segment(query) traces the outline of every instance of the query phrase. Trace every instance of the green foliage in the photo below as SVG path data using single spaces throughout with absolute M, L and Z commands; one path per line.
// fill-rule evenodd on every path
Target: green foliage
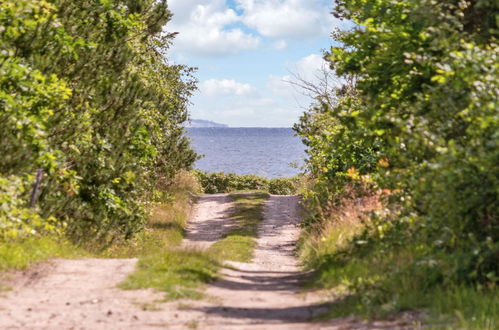
M 297 193 L 299 183 L 299 179 L 295 177 L 296 178 L 276 178 L 269 180 L 268 185 L 268 191 L 270 194 L 281 195 L 292 195 Z
M 130 239 L 115 239 L 112 245 L 106 244 L 97 244 L 93 241 L 82 243 L 77 246 L 57 235 L 45 235 L 41 237 L 31 235 L 8 240 L 0 244 L 0 270 L 24 269 L 36 263 L 55 257 L 69 258 L 87 256 L 110 258 L 139 258 L 138 267 L 120 286 L 125 289 L 153 288 L 166 292 L 166 299 L 189 298 L 197 298 L 203 296 L 197 289 L 205 283 L 217 279 L 217 272 L 220 267 L 219 259 L 208 253 L 197 251 L 178 249 L 183 238 L 188 216 L 193 203 L 192 194 L 198 192 L 198 184 L 193 175 L 185 170 L 175 176 L 169 190 L 165 192 L 158 202 L 148 206 L 152 209 L 148 214 L 148 219 L 145 229 Z
M 0 219 L 4 219 L 0 224 L 0 241 L 4 241 L 20 239 L 38 234 L 53 234 L 57 233 L 59 228 L 54 218 L 42 219 L 36 211 L 26 208 L 26 202 L 24 198 L 26 189 L 23 179 L 13 176 L 6 178 L 0 177 L 0 204 L 2 205 L 0 209 Z
M 196 171 L 196 174 L 205 193 L 226 193 L 241 190 L 265 190 L 268 185 L 268 180 L 264 178 L 253 175 L 239 175 L 232 173 L 216 172 L 208 173 L 200 171 Z
M 229 260 L 243 262 L 250 262 L 253 256 L 253 252 L 256 245 L 254 238 L 257 236 L 259 223 L 264 220 L 264 203 L 269 197 L 268 193 L 258 192 L 253 193 L 231 194 L 230 196 L 234 204 L 234 211 L 230 214 L 230 219 L 235 222 L 229 232 L 224 234 L 223 238 L 212 245 L 209 250 L 212 254 L 223 260 Z
M 328 238 L 319 243 L 313 259 L 307 256 L 308 266 L 317 267 L 314 277 L 310 279 L 309 286 L 332 289 L 337 298 L 327 317 L 347 317 L 353 315 L 360 315 L 364 317 L 386 318 L 402 311 L 425 309 L 419 316 L 420 321 L 431 327 L 432 323 L 438 328 L 453 329 L 457 328 L 468 329 L 495 329 L 499 322 L 498 303 L 499 291 L 462 284 L 458 285 L 449 281 L 445 285 L 439 284 L 441 277 L 436 255 L 434 260 L 417 260 L 421 255 L 412 246 L 394 248 L 383 250 L 376 246 L 369 246 L 355 252 L 346 249 Z M 353 243 L 360 247 L 364 245 L 364 241 L 357 239 Z M 332 254 L 326 254 L 327 250 L 340 251 Z
M 295 127 L 308 147 L 308 168 L 315 180 L 315 186 L 306 195 L 315 214 L 309 222 L 311 226 L 325 226 L 327 217 L 322 217 L 330 205 L 339 204 L 347 186 L 358 186 L 360 191 L 384 192 L 386 208 L 376 212 L 361 232 L 353 236 L 347 244 L 316 261 L 316 265 L 324 268 L 324 276 L 346 280 L 347 289 L 360 296 L 363 302 L 377 308 L 387 306 L 405 291 L 428 294 L 436 288 L 469 285 L 494 293 L 499 279 L 499 175 L 499 102 L 499 58 L 497 16 L 499 6 L 496 1 L 415 0 L 411 1 L 371 0 L 343 0 L 337 2 L 336 17 L 353 21 L 357 26 L 349 31 L 337 31 L 332 35 L 337 43 L 325 56 L 335 73 L 344 79 L 344 86 L 328 97 L 318 95 L 317 101 Z M 401 304 L 394 304 L 397 308 L 420 307 Z
M 79 1 L 57 0 L 8 0 L 0 3 L 0 151 L 4 156 L 0 160 L 1 197 L 9 199 L 7 209 L 2 209 L 0 236 L 30 235 L 34 223 L 63 228 L 75 240 L 94 238 L 109 240 L 115 237 L 130 237 L 142 229 L 146 218 L 145 207 L 153 198 L 157 182 L 168 183 L 180 169 L 189 168 L 196 158 L 185 136 L 182 124 L 187 118 L 188 99 L 195 87 L 190 68 L 168 63 L 166 52 L 174 35 L 162 32 L 171 15 L 164 1 L 145 0 Z M 35 210 L 26 209 L 37 169 L 43 169 L 44 174 Z
M 112 245 L 100 243 L 90 240 L 76 245 L 56 232 L 38 229 L 37 234 L 24 235 L 6 239 L 0 245 L 0 270 L 23 269 L 28 267 L 37 262 L 41 262 L 54 257 L 73 258 L 85 256 L 90 256 L 108 258 L 159 258 L 176 249 L 183 239 L 188 215 L 193 204 L 192 195 L 198 192 L 199 187 L 194 175 L 186 171 L 182 171 L 173 178 L 172 186 L 159 198 L 158 202 L 149 206 L 148 219 L 145 229 L 130 239 L 120 238 L 114 240 Z M 33 217 L 27 223 L 16 222 L 20 225 L 32 225 Z M 22 233 L 28 229 L 22 229 L 15 232 Z M 41 222 L 42 226 L 46 226 L 47 222 Z M 143 267 L 141 271 L 147 271 Z
M 216 172 L 208 173 L 200 171 L 194 171 L 205 193 L 225 193 L 248 190 L 260 190 L 267 191 L 271 194 L 282 195 L 289 195 L 296 194 L 300 185 L 300 177 L 286 178 L 280 178 L 268 179 L 254 175 L 239 175 L 232 173 Z

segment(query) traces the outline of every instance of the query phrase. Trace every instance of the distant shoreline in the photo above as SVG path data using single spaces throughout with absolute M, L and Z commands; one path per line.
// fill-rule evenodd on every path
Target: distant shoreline
M 206 120 L 196 119 L 192 119 L 187 126 L 189 128 L 228 128 L 229 126 L 225 124 L 217 123 L 212 121 Z
M 248 127 L 231 127 L 233 126 L 219 127 L 209 126 L 205 127 L 201 127 L 187 126 L 188 129 L 199 129 L 214 128 L 233 129 L 293 129 L 293 127 L 256 127 L 258 126 L 252 127 L 254 126 Z
M 219 123 L 212 121 L 208 120 L 196 119 L 191 119 L 189 123 L 186 126 L 186 128 L 221 128 L 242 129 L 292 129 L 292 127 L 267 127 L 251 126 L 247 127 L 235 126 L 230 126 L 226 124 Z

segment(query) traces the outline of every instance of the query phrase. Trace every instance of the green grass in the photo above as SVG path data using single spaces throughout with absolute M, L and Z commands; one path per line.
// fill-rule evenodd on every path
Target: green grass
M 304 232 L 301 246 L 302 262 L 316 271 L 305 286 L 312 288 L 326 289 L 332 293 L 334 302 L 329 313 L 324 318 L 348 317 L 353 315 L 370 319 L 399 319 L 403 312 L 411 311 L 419 314 L 422 326 L 438 329 L 499 329 L 499 293 L 496 287 L 481 290 L 471 286 L 451 284 L 456 282 L 450 279 L 443 282 L 439 279 L 438 269 L 423 265 L 413 266 L 415 260 L 420 260 L 421 256 L 417 245 L 407 245 L 398 249 L 383 250 L 375 246 L 365 250 L 348 249 L 348 242 L 359 229 L 351 229 L 350 224 L 339 222 L 320 231 L 314 232 Z
M 20 240 L 3 242 L 0 246 L 0 271 L 9 270 L 9 269 L 18 270 L 25 269 L 34 264 L 54 257 L 69 258 L 73 258 L 86 255 L 85 251 L 66 240 L 58 237 L 49 236 L 47 237 L 32 237 Z
M 370 301 L 370 298 L 377 299 L 376 294 L 369 296 L 372 292 L 367 291 L 363 294 L 348 295 L 345 291 L 340 291 L 337 302 L 332 305 L 329 313 L 322 315 L 320 319 L 326 319 L 342 317 L 348 317 L 354 315 L 369 319 L 398 319 L 403 311 L 414 311 L 420 315 L 417 324 L 423 324 L 425 328 L 436 329 L 480 329 L 493 330 L 499 328 L 499 295 L 497 290 L 480 290 L 464 285 L 447 288 L 443 287 L 435 287 L 431 292 L 425 292 L 410 290 L 405 292 L 404 288 L 400 288 L 398 294 L 390 293 L 392 299 L 383 303 Z M 350 276 L 358 276 L 353 271 Z
M 202 294 L 197 290 L 202 284 L 210 282 L 216 279 L 219 266 L 219 262 L 205 252 L 190 250 L 167 250 L 141 258 L 139 261 L 137 270 L 130 275 L 120 286 L 122 289 L 137 289 L 152 288 L 166 292 L 166 299 L 189 298 L 194 299 L 201 298 Z
M 176 193 L 174 198 L 153 208 L 149 221 L 144 231 L 131 240 L 125 241 L 117 241 L 112 245 L 103 249 L 90 243 L 85 248 L 77 247 L 66 240 L 52 237 L 33 238 L 0 245 L 0 270 L 26 268 L 34 263 L 43 261 L 53 257 L 71 258 L 85 256 L 108 258 L 126 258 L 135 257 L 139 258 L 137 269 L 119 286 L 124 289 L 138 289 L 153 288 L 167 293 L 165 299 L 188 298 L 201 298 L 202 294 L 199 289 L 205 283 L 215 280 L 222 260 L 250 261 L 254 250 L 258 223 L 263 220 L 263 203 L 270 196 L 266 193 L 258 192 L 231 194 L 236 207 L 233 216 L 235 223 L 234 229 L 224 236 L 222 240 L 216 243 L 207 251 L 186 250 L 178 248 L 183 238 L 191 203 L 190 196 L 185 189 Z
M 178 200 L 172 203 L 165 203 L 157 205 L 153 210 L 145 230 L 131 240 L 123 242 L 118 242 L 102 251 L 98 252 L 99 256 L 109 258 L 115 258 L 146 257 L 160 253 L 164 251 L 178 246 L 181 242 L 184 236 L 184 229 L 186 225 L 188 209 L 188 200 Z
M 349 195 L 345 195 L 339 204 L 329 209 L 316 221 L 309 222 L 301 234 L 299 247 L 301 263 L 309 270 L 314 270 L 304 286 L 309 289 L 327 290 L 330 297 L 331 305 L 330 312 L 320 317 L 328 319 L 354 316 L 367 319 L 387 319 L 412 323 L 407 328 L 464 329 L 499 329 L 499 292 L 496 284 L 488 283 L 486 287 L 477 288 L 470 283 L 464 283 L 460 277 L 449 270 L 454 269 L 459 252 L 442 250 L 437 252 L 429 250 L 425 240 L 414 240 L 399 244 L 407 233 L 403 230 L 396 228 L 390 231 L 382 231 L 380 236 L 380 227 L 371 226 L 368 217 L 364 216 L 366 212 L 375 211 L 383 206 L 374 195 L 366 197 L 360 203 Z M 405 317 L 411 316 L 412 321 Z
M 243 193 L 231 194 L 230 196 L 234 203 L 235 207 L 234 211 L 231 215 L 231 219 L 235 220 L 234 228 L 222 237 L 222 239 L 213 244 L 208 251 L 213 255 L 216 255 L 219 259 L 243 262 L 249 262 L 251 261 L 256 243 L 254 239 L 257 235 L 258 231 L 258 224 L 263 220 L 264 216 L 263 211 L 264 207 L 264 203 L 269 197 L 269 193 L 259 192 L 253 192 L 249 193 Z
M 458 286 L 460 287 L 440 288 L 429 294 L 422 296 L 417 293 L 413 293 L 423 299 L 422 304 L 428 306 L 429 315 L 426 320 L 429 325 L 438 325 L 434 328 L 439 328 L 454 329 L 458 328 L 467 329 L 489 329 L 491 330 L 499 328 L 499 294 L 497 290 L 487 291 L 477 290 L 476 288 L 465 286 Z M 443 328 L 441 324 L 447 324 Z
M 168 299 L 185 297 L 194 298 L 202 296 L 196 289 L 204 283 L 214 280 L 219 266 L 218 261 L 206 252 L 179 250 L 178 246 L 183 238 L 189 206 L 188 196 L 180 196 L 172 202 L 157 205 L 153 210 L 145 230 L 129 241 L 119 241 L 103 250 L 89 243 L 85 248 L 78 247 L 64 239 L 55 237 L 30 238 L 20 241 L 7 242 L 0 245 L 0 270 L 17 269 L 24 269 L 35 263 L 44 261 L 52 257 L 73 258 L 85 256 L 105 258 L 128 258 L 139 257 L 138 268 L 119 286 L 126 289 L 154 288 L 165 292 Z

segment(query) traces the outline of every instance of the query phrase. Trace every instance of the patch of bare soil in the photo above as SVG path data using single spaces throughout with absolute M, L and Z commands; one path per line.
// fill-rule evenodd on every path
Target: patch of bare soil
M 136 259 L 105 259 L 55 260 L 25 272 L 11 274 L 13 290 L 0 297 L 0 329 L 186 329 L 191 328 L 210 329 L 379 329 L 402 328 L 386 322 L 366 324 L 344 319 L 321 323 L 309 323 L 311 318 L 327 311 L 328 306 L 320 303 L 321 298 L 313 294 L 301 293 L 299 284 L 304 275 L 300 273 L 294 253 L 299 231 L 299 198 L 295 196 L 272 196 L 267 202 L 264 221 L 260 225 L 258 243 L 252 263 L 232 263 L 233 269 L 225 269 L 221 279 L 209 285 L 206 290 L 207 298 L 202 300 L 159 303 L 164 294 L 148 290 L 124 291 L 116 287 L 135 267 Z M 201 196 L 193 215 L 185 245 L 200 248 L 206 247 L 221 237 L 230 227 L 229 215 L 232 206 L 227 195 Z
M 27 271 L 9 274 L 7 285 L 12 286 L 13 290 L 6 292 L 5 297 L 0 299 L 0 329 L 115 329 L 133 327 L 142 324 L 140 310 L 131 301 L 136 300 L 158 298 L 162 296 L 149 290 L 133 291 L 124 291 L 115 287 L 135 268 L 136 259 L 92 259 L 70 260 L 57 259 L 45 264 L 37 266 Z

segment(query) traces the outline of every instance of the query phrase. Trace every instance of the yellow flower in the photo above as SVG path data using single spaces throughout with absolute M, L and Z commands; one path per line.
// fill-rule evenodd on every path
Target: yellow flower
M 360 178 L 360 175 L 356 168 L 351 168 L 347 170 L 347 176 L 352 179 L 356 180 Z
M 373 181 L 371 176 L 367 174 L 365 176 L 364 174 L 361 178 L 361 180 L 365 183 L 372 183 Z
M 378 160 L 378 165 L 381 167 L 385 168 L 389 167 L 389 163 L 388 158 L 384 157 Z

